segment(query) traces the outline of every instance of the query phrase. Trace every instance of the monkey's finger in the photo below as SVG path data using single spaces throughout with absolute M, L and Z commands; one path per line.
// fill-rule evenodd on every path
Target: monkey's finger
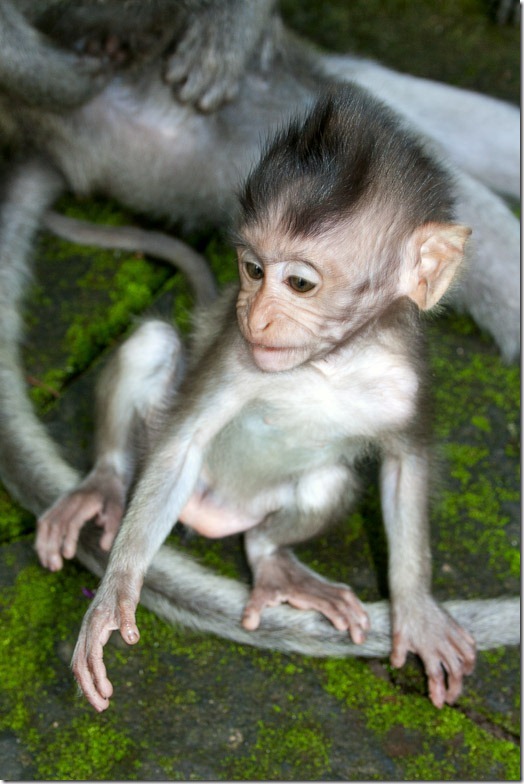
M 99 660 L 91 654 L 87 657 L 84 650 L 76 651 L 72 662 L 72 670 L 79 687 L 86 698 L 95 709 L 100 712 L 106 709 L 109 704 L 109 699 L 112 694 L 112 686 L 107 676 L 101 655 Z
M 62 557 L 71 558 L 75 555 L 79 533 L 84 523 L 96 514 L 101 506 L 98 499 L 84 494 L 74 492 L 58 500 L 37 522 L 37 535 L 35 545 L 36 551 L 43 566 L 53 571 L 59 570 L 63 564 Z
M 324 615 L 338 631 L 349 631 L 351 637 L 355 644 L 361 644 L 365 639 L 365 632 L 369 627 L 369 619 L 360 602 L 350 590 L 342 590 L 337 598 L 325 598 L 308 594 L 295 594 L 287 598 L 288 603 L 297 609 L 306 610 L 312 609 Z
M 99 497 L 93 494 L 82 495 L 73 501 L 70 508 L 65 534 L 62 545 L 62 554 L 67 559 L 71 559 L 75 555 L 80 532 L 86 522 L 96 516 L 99 512 L 101 508 L 101 501 Z
M 458 675 L 453 675 L 448 672 L 448 684 L 445 696 L 445 702 L 449 705 L 454 704 L 460 695 L 462 691 L 463 680 L 462 673 Z
M 197 71 L 189 73 L 187 77 L 179 89 L 178 96 L 181 101 L 185 103 L 197 103 L 201 98 L 202 94 L 206 87 L 206 83 L 202 81 Z
M 465 673 L 463 661 L 450 646 L 432 658 L 431 663 L 424 662 L 428 680 L 429 696 L 434 705 L 440 709 L 445 703 L 452 705 L 458 698 L 462 692 L 463 680 Z
M 463 672 L 467 675 L 471 674 L 475 666 L 476 660 L 476 641 L 467 631 L 456 625 L 454 631 L 455 633 L 452 640 L 452 643 L 455 650 Z
M 35 549 L 42 566 L 52 571 L 57 571 L 61 569 L 63 565 L 63 561 L 60 552 L 60 546 L 57 540 L 53 542 L 55 530 L 51 527 L 50 522 L 47 518 L 40 518 L 37 522 L 37 533 L 35 543 Z
M 119 529 L 123 514 L 123 505 L 116 503 L 109 503 L 103 511 L 98 515 L 97 524 L 101 525 L 104 530 L 99 543 L 101 549 L 107 552 L 110 550 L 117 533 Z
M 446 689 L 444 672 L 439 665 L 440 672 L 432 675 L 428 675 L 428 687 L 430 700 L 437 708 L 441 709 L 444 705 L 446 701 Z
M 277 589 L 273 589 L 260 586 L 253 590 L 245 607 L 242 620 L 242 624 L 244 628 L 250 631 L 256 630 L 259 627 L 263 610 L 267 607 L 274 607 L 288 601 L 288 596 L 283 592 Z
M 131 645 L 135 644 L 140 640 L 140 635 L 135 618 L 135 612 L 136 606 L 129 600 L 119 601 L 118 607 L 120 622 L 118 627 L 121 635 L 125 642 Z
M 83 693 L 92 706 L 99 712 L 106 710 L 113 692 L 113 687 L 107 676 L 106 670 L 102 657 L 94 659 L 92 654 L 82 668 L 75 670 L 75 677 Z
M 402 667 L 405 663 L 407 655 L 409 649 L 405 637 L 398 632 L 393 633 L 392 650 L 390 657 L 391 665 L 396 668 Z
M 242 625 L 246 630 L 251 631 L 255 631 L 259 627 L 261 615 L 258 611 L 253 608 L 245 608 L 242 620 Z
M 108 528 L 104 527 L 104 532 L 101 537 L 99 544 L 101 549 L 108 553 L 111 548 L 117 533 L 119 527 L 113 528 Z
M 475 647 L 467 644 L 463 648 L 453 639 L 451 650 L 447 650 L 442 656 L 443 665 L 448 675 L 448 681 L 445 699 L 446 703 L 451 705 L 456 701 L 462 691 L 463 677 L 470 674 L 474 668 L 475 658 Z M 464 640 L 459 640 L 465 642 L 465 638 L 470 636 L 465 633 Z
M 198 101 L 198 106 L 201 111 L 206 112 L 212 112 L 219 108 L 223 103 L 232 101 L 238 93 L 239 88 L 238 81 L 226 87 L 223 83 L 213 85 L 202 95 Z
M 103 645 L 96 644 L 94 651 L 90 655 L 88 661 L 88 665 L 94 690 L 92 690 L 88 693 L 84 691 L 88 699 L 97 710 L 104 710 L 108 707 L 110 698 L 113 693 L 113 687 L 107 676 L 107 671 L 103 659 Z
M 105 609 L 102 602 L 99 606 L 92 605 L 91 609 L 84 619 L 78 641 L 73 655 L 72 666 L 73 673 L 83 693 L 96 710 L 100 712 L 106 709 L 109 704 L 109 700 L 113 693 L 113 687 L 107 676 L 107 673 L 103 658 L 103 650 L 113 630 L 118 628 L 114 618 L 114 612 Z
M 169 60 L 165 73 L 165 79 L 167 83 L 173 86 L 185 81 L 190 70 L 191 70 L 189 64 L 183 59 L 174 55 Z
M 254 631 L 260 626 L 261 614 L 264 608 L 270 605 L 265 595 L 263 596 L 257 590 L 253 591 L 249 600 L 245 607 L 242 619 L 242 626 L 249 631 Z
M 227 74 L 227 69 L 223 68 L 219 70 L 215 65 L 207 60 L 205 68 L 201 62 L 196 62 L 192 68 L 187 68 L 187 60 L 184 67 L 177 68 L 176 66 L 170 69 L 170 82 L 173 86 L 178 83 L 178 97 L 183 103 L 196 104 L 201 111 L 210 112 L 215 110 L 226 101 L 233 99 L 238 90 L 238 78 L 233 78 Z

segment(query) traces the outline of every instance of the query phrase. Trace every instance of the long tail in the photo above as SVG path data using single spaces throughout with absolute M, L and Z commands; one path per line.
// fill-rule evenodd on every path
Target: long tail
M 167 262 L 182 272 L 188 279 L 194 291 L 199 304 L 208 304 L 216 299 L 217 291 L 216 283 L 206 259 L 181 241 L 163 233 L 126 226 L 119 227 L 96 224 L 67 217 L 49 210 L 44 216 L 43 223 L 48 230 L 63 238 L 81 245 L 92 245 L 105 248 L 143 253 Z
M 355 645 L 346 633 L 337 631 L 325 618 L 312 611 L 297 611 L 285 605 L 265 610 L 260 628 L 254 632 L 246 631 L 239 622 L 248 597 L 248 587 L 237 581 L 217 575 L 190 558 L 165 545 L 156 556 L 146 576 L 140 602 L 169 623 L 177 623 L 196 630 L 215 634 L 237 642 L 254 646 L 321 657 L 374 656 L 387 656 L 391 650 L 390 605 L 385 601 L 365 605 L 371 620 L 371 629 L 364 644 Z M 450 614 L 475 637 L 479 650 L 505 645 L 519 644 L 520 638 L 520 605 L 518 597 L 507 599 L 452 601 L 443 604 Z M 83 531 L 78 559 L 95 574 L 102 576 L 105 569 L 105 558 L 96 545 L 96 533 L 92 527 Z
M 80 477 L 63 459 L 58 448 L 34 413 L 32 405 L 27 395 L 21 357 L 17 347 L 19 327 L 18 303 L 13 295 L 23 288 L 23 282 L 27 276 L 28 260 L 34 235 L 41 223 L 54 233 L 75 243 L 144 253 L 168 262 L 186 275 L 199 304 L 211 303 L 216 297 L 217 287 L 209 266 L 204 258 L 182 242 L 165 234 L 131 227 L 109 227 L 68 218 L 46 209 L 60 189 L 55 173 L 34 163 L 22 170 L 12 182 L 12 206 L 8 199 L 0 214 L 0 257 L 2 261 L 3 275 L 0 298 L 0 477 L 12 496 L 37 515 L 51 505 L 57 497 L 78 483 Z
M 247 587 L 236 581 L 216 575 L 189 558 L 168 547 L 163 547 L 155 558 L 146 578 L 142 594 L 142 603 L 165 620 L 255 646 L 319 656 L 385 656 L 391 649 L 389 610 L 387 601 L 368 605 L 372 629 L 365 644 L 355 646 L 345 633 L 337 632 L 328 621 L 316 613 L 294 610 L 285 606 L 269 609 L 265 612 L 261 626 L 256 632 L 248 632 L 239 623 L 248 595 Z M 4 411 L 12 410 L 9 421 L 0 421 L 6 462 L 15 457 L 25 464 L 42 466 L 42 477 L 35 470 L 22 482 L 18 469 L 16 478 L 5 483 L 23 504 L 37 514 L 78 481 L 78 475 L 59 455 L 54 444 L 34 415 L 23 390 L 23 381 L 18 358 L 6 352 L 10 361 L 0 362 L 0 385 Z M 165 235 L 126 227 L 111 228 L 84 223 L 48 212 L 45 218 L 46 226 L 61 236 L 79 243 L 140 251 L 168 261 L 184 271 L 194 288 L 199 301 L 206 302 L 215 297 L 215 284 L 205 260 L 182 243 Z M 480 650 L 506 644 L 517 644 L 520 639 L 520 607 L 518 598 L 510 599 L 448 602 L 445 606 L 455 619 L 474 635 Z M 105 570 L 106 558 L 98 548 L 95 527 L 91 525 L 82 534 L 77 560 L 101 578 Z M 11 472 L 7 465 L 2 469 L 3 479 L 9 479 Z M 5 405 L 10 398 L 13 406 Z M 18 415 L 13 422 L 13 410 Z

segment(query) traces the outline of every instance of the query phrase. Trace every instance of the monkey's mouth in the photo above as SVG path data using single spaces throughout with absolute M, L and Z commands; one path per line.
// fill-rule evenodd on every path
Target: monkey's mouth
M 287 346 L 270 346 L 262 344 L 252 343 L 250 345 L 253 353 L 269 354 L 280 355 L 297 353 L 297 349 L 295 347 Z
M 291 351 L 294 349 L 291 347 L 267 346 L 262 344 L 251 344 L 252 350 L 261 350 L 271 352 L 278 352 Z
M 275 372 L 289 370 L 304 362 L 303 352 L 294 347 L 278 346 L 269 346 L 251 343 L 250 345 L 253 359 L 258 367 L 262 370 L 268 372 Z

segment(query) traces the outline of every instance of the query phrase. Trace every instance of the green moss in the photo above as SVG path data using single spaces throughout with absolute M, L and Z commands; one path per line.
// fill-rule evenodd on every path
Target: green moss
M 481 717 L 486 721 L 488 727 L 496 727 L 506 733 L 508 737 L 519 738 L 521 729 L 519 675 L 520 663 L 517 659 L 517 654 L 508 656 L 505 648 L 500 648 L 493 651 L 483 651 L 478 653 L 477 662 L 477 670 L 481 670 L 475 681 L 468 683 L 467 689 L 460 699 L 460 707 L 467 715 L 474 716 L 478 724 Z M 504 696 L 504 701 L 508 707 L 504 710 L 498 710 L 487 700 L 482 684 L 484 680 L 501 689 L 494 704 L 496 704 L 500 696 Z M 475 688 L 474 682 L 479 684 L 479 688 Z M 513 711 L 511 708 L 513 702 Z
M 452 551 L 457 562 L 469 562 L 483 568 L 487 565 L 491 579 L 501 582 L 511 577 L 518 578 L 520 573 L 520 553 L 512 520 L 520 502 L 519 446 L 520 374 L 517 365 L 505 365 L 486 339 L 486 350 L 479 350 L 480 333 L 469 317 L 450 315 L 430 327 L 431 366 L 434 376 L 433 388 L 436 402 L 435 435 L 443 458 L 442 477 L 432 515 L 433 527 L 438 533 L 438 547 L 443 555 Z M 446 338 L 447 331 L 453 335 L 452 339 Z
M 133 222 L 131 214 L 116 202 L 109 199 L 81 198 L 75 198 L 67 195 L 59 199 L 54 208 L 56 211 L 71 218 L 97 223 L 114 226 L 123 226 L 128 225 Z
M 456 771 L 455 764 L 451 761 L 437 760 L 434 753 L 427 750 L 428 743 L 424 743 L 422 753 L 405 760 L 403 768 L 405 780 L 422 781 L 433 781 L 454 780 L 456 777 Z
M 238 280 L 238 269 L 236 253 L 230 244 L 216 235 L 213 235 L 206 245 L 204 253 L 220 286 L 224 286 Z
M 15 541 L 34 527 L 34 517 L 14 501 L 11 498 L 3 486 L 0 484 L 0 544 Z
M 83 248 L 93 257 L 93 263 L 87 273 L 78 279 L 76 284 L 78 296 L 73 303 L 65 302 L 60 307 L 60 319 L 66 326 L 61 350 L 64 355 L 59 367 L 45 371 L 31 391 L 32 399 L 41 410 L 55 401 L 69 379 L 84 369 L 131 324 L 133 317 L 143 312 L 163 290 L 167 290 L 172 272 L 164 266 L 156 265 L 142 258 L 118 256 L 110 252 Z M 61 251 L 67 257 L 76 252 L 77 246 L 66 247 L 70 244 L 54 238 L 48 241 L 47 254 L 62 265 L 61 254 L 57 252 L 58 245 L 65 246 Z
M 20 571 L 14 589 L 5 589 L 1 592 L 3 623 L 2 644 L 0 648 L 0 667 L 2 672 L 3 688 L 9 690 L 18 703 L 11 706 L 14 711 L 25 715 L 27 709 L 22 700 L 18 702 L 19 689 L 25 683 L 40 683 L 42 688 L 52 676 L 52 671 L 49 665 L 49 647 L 53 645 L 54 629 L 51 634 L 46 621 L 52 613 L 54 597 L 49 585 L 44 584 L 44 572 L 35 565 Z M 11 723 L 15 729 L 20 729 L 20 723 L 16 720 Z
M 90 710 L 68 722 L 50 720 L 50 716 L 60 715 L 47 691 L 56 688 L 57 679 L 64 677 L 69 685 L 67 691 L 62 690 L 61 698 L 68 704 L 76 699 L 74 686 L 68 668 L 57 659 L 57 645 L 69 640 L 73 618 L 78 624 L 87 606 L 81 590 L 86 577 L 73 566 L 66 570 L 51 575 L 35 563 L 21 570 L 13 587 L 0 590 L 0 611 L 2 634 L 0 649 L 1 690 L 3 695 L 4 712 L 0 719 L 0 728 L 13 730 L 24 744 L 32 758 L 39 779 L 73 780 L 111 778 L 111 771 L 130 751 L 130 742 L 124 733 L 118 730 L 111 712 L 99 718 Z
M 34 758 L 41 779 L 64 781 L 75 780 L 110 780 L 115 769 L 122 771 L 121 763 L 128 757 L 132 764 L 132 753 L 134 745 L 131 739 L 116 726 L 117 721 L 114 714 L 108 713 L 95 722 L 90 713 L 72 720 L 70 725 L 65 727 L 58 725 L 47 737 L 45 747 L 40 749 Z
M 61 342 L 59 365 L 52 359 L 46 362 L 41 353 L 46 349 L 37 343 L 38 362 L 43 368 L 36 378 L 32 379 L 31 397 L 41 412 L 46 410 L 59 396 L 70 379 L 83 370 L 120 335 L 127 330 L 135 316 L 141 314 L 163 293 L 172 289 L 176 299 L 174 321 L 184 335 L 189 331 L 194 302 L 189 286 L 182 276 L 176 276 L 168 265 L 149 261 L 138 255 L 74 244 L 47 234 L 40 243 L 40 278 L 57 278 L 55 287 L 60 297 L 60 306 L 57 311 L 55 300 L 47 295 L 41 285 L 34 287 L 28 318 L 33 324 L 33 328 L 38 334 L 40 320 L 48 324 L 58 321 L 64 326 L 62 339 L 57 335 L 55 342 Z M 79 202 L 64 198 L 57 208 L 66 215 L 91 221 L 115 225 L 125 225 L 131 222 L 129 216 L 110 202 L 87 201 Z M 234 251 L 217 237 L 206 240 L 204 251 L 220 283 L 237 279 L 237 265 Z M 85 258 L 83 271 L 79 271 L 75 283 L 60 274 L 64 264 L 71 264 L 71 259 Z M 67 286 L 61 294 L 59 288 L 63 285 Z
M 483 432 L 490 433 L 491 431 L 491 424 L 487 417 L 481 415 L 473 416 L 471 421 L 473 425 Z
M 330 744 L 320 724 L 313 719 L 310 714 L 302 713 L 288 717 L 290 721 L 283 721 L 280 715 L 278 719 L 278 725 L 272 725 L 261 721 L 257 721 L 257 736 L 251 752 L 243 758 L 225 759 L 223 766 L 228 778 L 235 780 L 263 780 L 286 779 L 291 775 L 302 780 L 318 780 L 330 773 L 329 754 Z
M 459 486 L 455 489 L 448 487 L 440 489 L 433 511 L 433 518 L 440 533 L 439 546 L 443 552 L 449 551 L 450 541 L 457 537 L 457 531 L 461 531 L 461 546 L 468 553 L 485 555 L 488 563 L 502 578 L 508 575 L 518 578 L 520 574 L 520 553 L 516 542 L 509 541 L 507 529 L 510 517 L 504 511 L 504 503 L 519 503 L 519 491 L 515 482 L 515 489 L 494 482 L 488 459 L 490 454 L 486 447 L 476 447 L 460 444 L 448 443 L 445 448 L 451 477 L 459 482 Z
M 467 778 L 476 778 L 475 771 L 480 778 L 500 777 L 510 780 L 518 780 L 520 775 L 520 755 L 518 747 L 507 741 L 495 739 L 455 709 L 444 707 L 441 711 L 434 708 L 426 697 L 407 696 L 391 684 L 372 675 L 367 664 L 358 660 L 347 661 L 333 660 L 318 664 L 324 674 L 326 691 L 364 715 L 368 727 L 383 738 L 395 725 L 400 725 L 406 730 L 420 731 L 424 733 L 426 748 L 422 748 L 422 755 L 408 754 L 403 758 L 404 776 L 431 780 L 451 778 L 460 778 L 461 765 L 467 772 Z M 440 753 L 438 761 L 429 747 L 439 747 Z

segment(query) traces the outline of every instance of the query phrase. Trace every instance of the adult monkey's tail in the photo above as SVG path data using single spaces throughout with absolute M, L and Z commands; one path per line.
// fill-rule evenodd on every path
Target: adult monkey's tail
M 236 580 L 217 575 L 187 556 L 168 546 L 162 546 L 146 575 L 141 597 L 141 603 L 167 622 L 214 634 L 241 643 L 264 648 L 321 657 L 362 656 L 366 657 L 387 656 L 391 650 L 391 635 L 389 602 L 382 601 L 365 605 L 372 625 L 365 642 L 358 645 L 352 642 L 347 632 L 337 631 L 327 619 L 313 611 L 297 610 L 285 605 L 264 610 L 260 627 L 255 631 L 247 631 L 241 624 L 242 614 L 249 595 L 248 587 Z M 479 650 L 520 643 L 520 600 L 516 597 L 503 599 L 449 601 L 442 604 L 459 624 L 474 636 Z M 94 526 L 88 525 L 81 535 L 77 557 L 90 570 L 101 577 L 104 573 L 107 556 L 97 548 L 97 534 Z

